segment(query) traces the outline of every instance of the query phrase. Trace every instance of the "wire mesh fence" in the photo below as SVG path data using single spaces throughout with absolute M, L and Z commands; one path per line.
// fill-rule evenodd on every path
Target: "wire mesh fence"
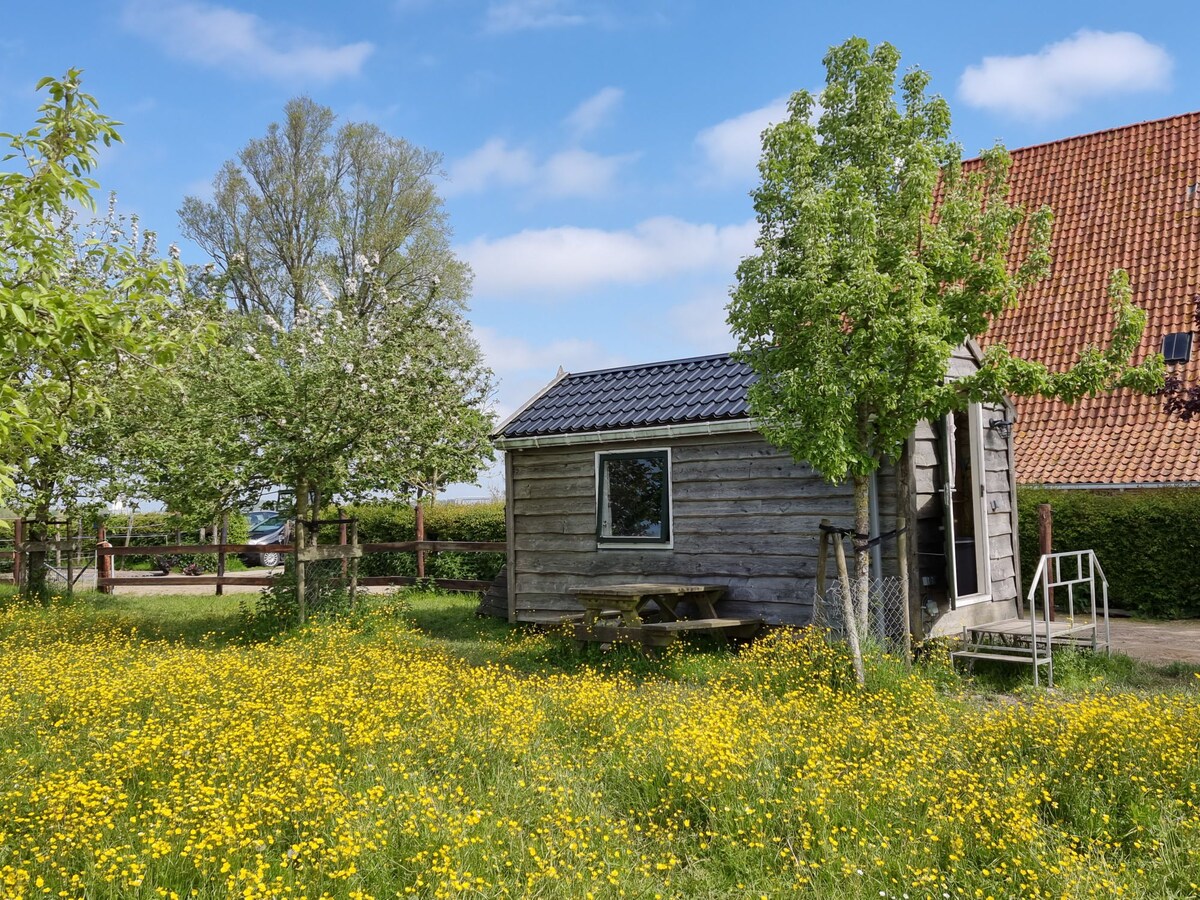
M 349 561 L 340 559 L 325 559 L 305 562 L 305 603 L 308 615 L 319 615 L 324 612 L 336 612 L 348 608 L 350 603 L 350 593 Z
M 903 586 L 899 576 L 873 579 L 869 584 L 868 595 L 868 623 L 867 634 L 862 636 L 878 643 L 892 651 L 902 651 L 905 645 L 906 628 Z M 814 612 L 813 624 L 828 631 L 830 637 L 835 640 L 843 640 L 846 636 L 841 581 L 834 579 L 828 587 L 824 597 L 818 597 Z

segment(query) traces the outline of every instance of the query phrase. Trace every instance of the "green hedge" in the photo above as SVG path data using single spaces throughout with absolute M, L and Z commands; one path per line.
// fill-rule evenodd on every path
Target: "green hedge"
M 504 502 L 463 504 L 443 501 L 427 507 L 424 514 L 426 539 L 449 541 L 488 541 L 503 542 L 505 538 Z M 346 517 L 357 517 L 359 525 L 360 543 L 383 543 L 415 540 L 415 512 L 412 506 L 386 503 L 371 503 L 345 507 Z M 433 578 L 491 580 L 498 574 L 505 561 L 504 553 L 445 553 L 426 554 L 426 576 Z M 374 553 L 363 556 L 359 571 L 362 576 L 416 575 L 416 557 L 415 553 Z M 337 526 L 327 526 L 322 530 L 321 541 L 333 543 L 337 541 Z M 326 509 L 323 518 L 335 518 L 334 511 Z
M 1057 551 L 1093 549 L 1108 578 L 1110 606 L 1153 617 L 1175 618 L 1200 616 L 1200 489 L 1147 489 L 1118 491 L 1058 490 L 1023 488 L 1017 490 L 1023 579 L 1027 591 L 1038 560 L 1037 505 L 1050 502 L 1053 512 L 1053 549 Z

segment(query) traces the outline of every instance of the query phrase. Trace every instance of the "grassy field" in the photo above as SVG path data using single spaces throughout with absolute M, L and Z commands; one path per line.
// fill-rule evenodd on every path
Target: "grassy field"
M 1200 679 L 1183 670 L 1157 671 L 1123 661 L 1060 658 L 1058 691 L 1034 692 L 1013 679 L 962 683 L 937 652 L 910 674 L 895 660 L 872 658 L 867 690 L 854 688 L 845 656 L 809 634 L 776 634 L 735 655 L 717 646 L 687 647 L 650 661 L 628 652 L 578 654 L 556 635 L 526 633 L 471 616 L 471 599 L 421 595 L 380 599 L 360 615 L 255 644 L 238 627 L 239 597 L 115 597 L 40 610 L 9 601 L 0 613 L 0 895 L 7 897 L 700 897 L 1001 898 L 1016 897 L 1200 897 Z

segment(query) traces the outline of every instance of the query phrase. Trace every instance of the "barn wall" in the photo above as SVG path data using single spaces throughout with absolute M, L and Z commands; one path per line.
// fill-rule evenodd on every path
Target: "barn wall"
M 774 623 L 803 623 L 809 620 L 814 592 L 819 520 L 825 518 L 848 528 L 852 523 L 852 488 L 848 485 L 832 485 L 752 433 L 655 441 L 512 451 L 512 570 L 516 618 L 520 620 L 579 610 L 571 590 L 576 586 L 643 581 L 714 583 L 728 587 L 722 611 L 729 616 L 757 616 Z M 595 452 L 641 448 L 671 447 L 673 549 L 635 549 L 597 548 Z M 887 530 L 887 511 L 895 506 L 894 478 L 881 481 L 881 517 Z

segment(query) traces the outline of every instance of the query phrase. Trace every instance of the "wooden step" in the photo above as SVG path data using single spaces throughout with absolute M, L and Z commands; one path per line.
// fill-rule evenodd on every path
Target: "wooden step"
M 995 653 L 983 651 L 955 651 L 951 653 L 953 659 L 992 660 L 1030 665 L 1034 663 L 1033 656 L 1024 656 L 1008 653 Z M 1050 656 L 1039 656 L 1036 661 L 1037 665 L 1045 665 L 1050 663 Z

